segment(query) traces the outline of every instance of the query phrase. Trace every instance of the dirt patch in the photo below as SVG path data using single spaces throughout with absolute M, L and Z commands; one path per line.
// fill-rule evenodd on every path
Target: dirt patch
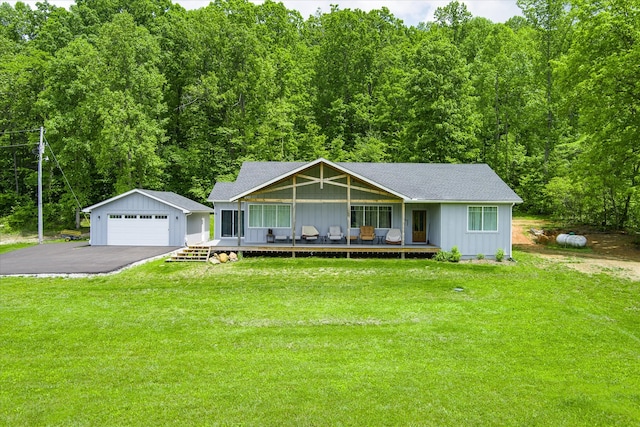
M 4 244 L 27 243 L 38 243 L 38 236 L 32 236 L 24 237 L 17 235 L 0 235 L 0 244 Z
M 640 262 L 584 257 L 585 258 L 560 255 L 540 254 L 544 258 L 555 263 L 563 264 L 567 267 L 586 274 L 597 274 L 604 273 L 636 281 L 640 281 Z
M 552 245 L 539 244 L 531 229 L 540 230 L 544 229 L 550 224 L 544 220 L 513 219 L 512 237 L 514 248 L 523 251 L 535 253 L 550 261 L 564 264 L 568 267 L 584 273 L 591 274 L 606 273 L 640 282 L 640 249 L 636 243 L 640 236 L 633 236 L 625 233 L 603 232 L 586 228 L 567 230 L 583 235 L 587 238 L 587 248 L 582 250 L 576 249 L 565 249 Z M 548 239 L 553 242 L 555 232 Z

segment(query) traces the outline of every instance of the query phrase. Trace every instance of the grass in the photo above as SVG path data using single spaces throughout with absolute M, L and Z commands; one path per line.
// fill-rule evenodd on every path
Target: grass
M 566 253 L 585 254 L 589 254 L 594 253 L 593 248 L 589 246 L 579 247 L 573 247 L 571 246 L 558 244 L 554 242 L 555 243 L 550 243 L 543 246 L 549 251 L 554 251 Z
M 37 245 L 37 242 L 18 242 L 16 243 L 0 243 L 0 254 L 1 254 L 33 246 Z M 51 239 L 43 242 L 43 244 L 57 243 L 61 243 L 65 242 L 65 239 Z
M 517 253 L 518 264 L 491 265 L 451 264 L 420 260 L 243 259 L 240 263 L 220 265 L 151 262 L 116 275 L 76 279 L 1 278 L 0 286 L 0 425 L 247 425 L 251 426 L 404 425 L 475 426 L 482 425 L 627 426 L 640 424 L 640 291 L 637 283 L 602 275 L 586 276 L 527 254 Z
M 35 243 L 10 243 L 8 244 L 0 244 L 0 254 L 1 254 L 24 248 L 35 245 Z

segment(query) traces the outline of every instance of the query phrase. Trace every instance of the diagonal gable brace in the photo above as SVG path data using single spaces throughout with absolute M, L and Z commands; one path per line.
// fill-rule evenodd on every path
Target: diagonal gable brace
M 286 189 L 295 186 L 299 187 L 303 185 L 307 185 L 319 183 L 321 188 L 326 184 L 347 187 L 347 184 L 337 182 L 338 179 L 349 176 L 359 181 L 377 188 L 377 190 L 359 186 L 354 189 L 377 194 L 382 194 L 391 195 L 407 201 L 407 196 L 385 187 L 384 185 L 362 176 L 344 167 L 323 158 L 318 159 L 305 164 L 295 169 L 249 189 L 231 198 L 230 201 L 236 201 L 251 195 L 268 193 L 268 192 Z M 274 189 L 269 189 L 272 185 L 295 176 L 308 180 L 307 182 L 280 186 Z M 336 177 L 325 178 L 324 167 L 328 166 L 338 171 L 344 173 Z M 310 176 L 303 173 L 301 173 L 317 165 L 320 165 L 320 178 Z

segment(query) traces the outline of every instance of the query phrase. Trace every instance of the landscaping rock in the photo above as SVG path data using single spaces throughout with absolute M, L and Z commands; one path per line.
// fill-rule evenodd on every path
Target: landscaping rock
M 544 234 L 544 230 L 540 229 L 530 228 L 529 232 L 535 236 L 545 235 Z
M 219 260 L 221 263 L 225 263 L 229 261 L 229 257 L 226 253 L 222 253 L 218 255 L 219 259 Z
M 232 252 L 230 252 L 229 256 L 229 260 L 230 262 L 234 262 L 238 261 L 238 257 L 236 253 Z
M 550 243 L 550 241 L 549 237 L 543 234 L 536 236 L 536 242 L 539 244 L 546 245 Z

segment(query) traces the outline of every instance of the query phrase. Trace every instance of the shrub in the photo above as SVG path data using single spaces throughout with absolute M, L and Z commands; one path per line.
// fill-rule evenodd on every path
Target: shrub
M 461 254 L 458 249 L 457 246 L 453 246 L 451 250 L 449 261 L 452 262 L 459 262 L 461 258 Z
M 485 259 L 485 255 L 481 253 L 478 253 L 476 257 L 477 260 L 483 260 Z
M 498 262 L 502 262 L 504 259 L 505 254 L 503 249 L 498 249 L 496 252 L 495 256 L 495 260 Z
M 441 250 L 435 255 L 434 260 L 437 261 L 441 262 L 445 262 L 449 261 L 450 257 L 451 257 L 451 253 L 447 251 Z
M 441 262 L 459 262 L 461 258 L 461 254 L 456 246 L 451 248 L 451 252 L 442 250 L 435 255 L 434 260 Z

